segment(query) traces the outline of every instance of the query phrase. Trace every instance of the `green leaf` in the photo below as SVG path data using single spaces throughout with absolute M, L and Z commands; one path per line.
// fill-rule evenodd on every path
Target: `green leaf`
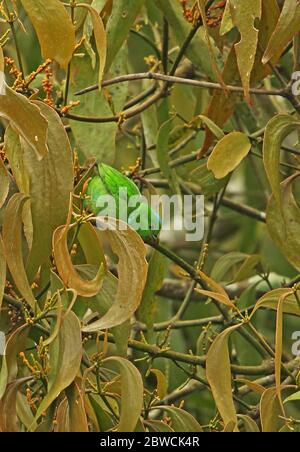
M 264 54 L 263 59 L 264 64 L 268 63 L 272 58 L 279 50 L 281 54 L 285 49 L 285 48 L 295 35 L 299 32 L 300 28 L 300 5 L 298 0 L 285 0 L 281 14 L 276 27 L 272 35 L 267 48 Z
M 277 312 L 278 307 L 278 303 L 280 298 L 288 293 L 290 289 L 276 289 L 270 292 L 269 292 L 259 299 L 252 313 L 253 316 L 257 310 L 262 308 L 276 310 Z M 292 315 L 300 316 L 300 309 L 296 299 L 295 295 L 289 295 L 285 300 L 283 308 L 284 313 Z
M 98 13 L 96 9 L 87 4 L 81 3 L 76 6 L 85 8 L 89 11 L 93 26 L 94 33 L 96 45 L 100 61 L 99 66 L 99 73 L 98 82 L 99 88 L 101 91 L 102 80 L 103 82 L 104 71 L 106 66 L 107 50 L 107 44 L 106 33 L 104 25 L 102 19 Z
M 32 23 L 37 33 L 44 59 L 54 59 L 64 68 L 66 68 L 72 57 L 75 47 L 75 29 L 67 12 L 62 3 L 58 0 L 47 0 L 47 3 L 43 0 L 21 0 L 22 4 Z
M 242 420 L 245 428 L 245 432 L 257 433 L 261 432 L 260 431 L 255 421 L 250 417 L 246 415 L 238 415 L 238 419 Z
M 166 412 L 171 419 L 172 423 L 171 425 L 173 430 L 176 432 L 181 432 L 181 433 L 185 432 L 189 433 L 202 432 L 202 428 L 200 425 L 192 415 L 186 411 L 182 409 L 175 407 L 162 406 L 156 408 L 160 409 L 159 408 Z
M 6 265 L 5 250 L 2 237 L 0 234 L 0 317 L 1 315 L 1 311 L 2 305 L 6 282 Z
M 280 186 L 280 153 L 282 144 L 285 138 L 295 130 L 300 129 L 300 121 L 292 116 L 280 114 L 276 116 L 268 122 L 265 132 L 263 152 L 265 169 L 276 201 L 279 205 L 281 203 Z
M 208 160 L 207 165 L 208 169 L 212 171 L 217 179 L 221 179 L 225 177 L 229 174 L 236 169 L 243 159 L 247 156 L 251 149 L 251 143 L 248 137 L 244 133 L 238 132 L 232 132 L 226 136 L 218 142 Z
M 121 378 L 121 406 L 120 419 L 117 428 L 117 432 L 133 432 L 135 429 L 143 408 L 143 396 L 144 390 L 142 378 L 137 368 L 129 361 L 119 357 L 111 357 L 104 360 L 103 364 L 113 364 L 117 366 L 120 372 Z
M 260 407 L 262 430 L 263 433 L 277 433 L 282 427 L 285 422 L 279 418 L 282 416 L 282 410 L 277 396 L 277 392 L 276 388 L 271 388 L 266 390 L 261 398 Z
M 262 10 L 262 0 L 229 0 L 231 8 L 231 16 L 234 24 L 238 29 L 242 38 L 239 43 L 235 44 L 235 48 L 237 56 L 238 65 L 246 99 L 251 104 L 250 91 L 250 84 L 251 74 L 255 63 L 255 59 L 258 43 L 259 30 L 255 28 L 255 22 L 257 18 L 261 20 Z
M 98 271 L 94 279 L 90 280 L 85 280 L 80 277 L 74 266 L 69 253 L 68 244 L 68 233 L 70 229 L 70 225 L 72 216 L 72 208 L 70 208 L 69 216 L 66 225 L 57 228 L 53 235 L 53 246 L 55 263 L 59 274 L 66 287 L 70 288 L 76 291 L 77 294 L 86 297 L 92 297 L 98 294 L 102 286 L 106 268 L 106 263 L 104 259 L 104 255 L 102 249 L 102 245 L 97 231 L 93 226 L 89 224 L 88 229 L 89 239 L 97 251 L 97 263 L 94 261 L 95 253 L 92 256 L 92 264 L 97 264 L 97 265 Z M 92 255 L 88 253 L 88 258 Z
M 173 0 L 155 0 L 157 5 L 163 13 L 167 20 L 172 30 L 173 34 L 178 46 L 181 48 L 191 30 L 191 25 L 184 19 L 181 3 Z M 215 77 L 212 67 L 209 50 L 206 42 L 203 28 L 198 31 L 198 32 L 190 44 L 186 52 L 187 56 L 199 70 L 212 79 L 216 78 Z M 218 57 L 218 50 L 214 46 L 214 50 Z
M 144 4 L 144 0 L 120 0 L 113 2 L 113 8 L 106 26 L 108 46 L 106 70 L 109 70 L 116 56 L 120 50 L 128 36 L 129 32 Z
M 209 350 L 207 357 L 206 371 L 207 379 L 210 385 L 216 405 L 223 420 L 225 425 L 229 424 L 230 422 L 234 422 L 235 426 L 237 426 L 237 416 L 233 400 L 232 391 L 232 382 L 229 353 L 228 348 L 228 342 L 230 335 L 240 327 L 240 325 L 235 326 L 227 329 L 222 333 L 218 335 Z
M 142 300 L 138 312 L 138 319 L 142 322 L 146 324 L 149 329 L 153 327 L 156 310 L 156 293 L 161 287 L 164 280 L 165 275 L 166 271 L 166 258 L 160 252 L 154 251 L 150 261 L 146 285 L 144 290 Z
M 35 418 L 36 422 L 43 413 L 59 395 L 67 387 L 74 381 L 79 371 L 82 357 L 82 349 L 80 324 L 77 318 L 73 312 L 70 312 L 63 322 L 59 334 L 55 340 L 50 346 L 49 350 L 50 360 L 50 372 L 48 376 L 48 390 L 46 395 L 39 406 Z
M 2 208 L 7 198 L 9 191 L 10 181 L 9 174 L 1 157 L 0 160 L 0 209 Z
M 299 239 L 300 229 L 300 210 L 293 194 L 292 185 L 294 180 L 299 177 L 299 172 L 297 174 L 283 182 L 279 188 L 280 205 L 278 204 L 274 194 L 270 199 L 267 210 L 267 224 L 269 232 L 273 240 L 286 258 L 297 270 L 300 270 L 300 243 Z
M 294 402 L 295 401 L 299 401 L 300 399 L 300 391 L 298 392 L 297 392 L 290 396 L 284 400 L 284 403 Z
M 17 414 L 17 398 L 18 392 L 24 384 L 32 380 L 32 377 L 26 377 L 17 380 L 13 382 L 7 387 L 5 395 L 0 402 L 0 431 L 3 432 L 17 433 L 20 432 L 19 422 Z
M 157 142 L 157 156 L 158 162 L 162 172 L 169 182 L 172 189 L 175 194 L 181 194 L 178 178 L 175 170 L 169 166 L 170 161 L 169 154 L 169 139 L 171 131 L 171 126 L 174 118 L 172 118 L 163 123 L 160 128 L 158 133 Z
M 29 182 L 28 190 L 24 191 L 20 188 L 22 192 L 30 197 L 30 202 L 32 222 L 32 245 L 28 259 L 27 266 L 27 273 L 30 281 L 32 281 L 40 266 L 48 262 L 52 253 L 52 237 L 56 228 L 66 223 L 68 212 L 70 199 L 70 195 L 73 190 L 73 167 L 72 152 L 68 137 L 60 118 L 54 110 L 43 103 L 36 102 L 42 113 L 47 119 L 49 125 L 47 142 L 49 151 L 42 161 L 38 161 L 32 149 L 27 146 L 23 143 L 23 169 Z
M 20 293 L 30 305 L 32 309 L 35 309 L 35 298 L 28 280 L 26 272 L 24 267 L 22 247 L 22 215 L 24 206 L 29 198 L 22 194 L 19 193 L 12 196 L 5 210 L 3 224 L 3 240 L 6 259 L 11 275 Z

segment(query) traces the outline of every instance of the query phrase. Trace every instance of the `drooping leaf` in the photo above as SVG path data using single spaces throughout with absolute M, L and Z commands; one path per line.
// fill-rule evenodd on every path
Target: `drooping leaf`
M 50 58 L 55 60 L 64 68 L 66 68 L 72 57 L 75 47 L 75 30 L 70 17 L 62 3 L 58 0 L 47 0 L 47 2 L 40 0 L 21 0 L 22 4 L 32 23 L 37 33 L 44 59 Z
M 261 399 L 260 406 L 261 419 L 262 427 L 262 433 L 278 433 L 283 426 L 284 422 L 280 417 L 282 414 L 282 410 L 277 396 L 277 392 L 276 388 L 271 388 L 266 390 Z
M 117 2 L 113 2 L 113 6 L 112 11 L 108 20 L 106 29 L 107 33 L 108 49 L 107 55 L 106 70 L 109 70 L 116 56 L 120 50 L 128 36 L 130 29 L 134 23 L 144 4 L 144 0 L 118 0 Z
M 285 0 L 281 14 L 276 27 L 272 35 L 267 48 L 264 54 L 263 59 L 264 64 L 268 63 L 272 58 L 278 51 L 283 52 L 285 48 L 295 35 L 299 32 L 300 28 L 300 6 L 298 0 Z
M 5 250 L 2 237 L 0 234 L 0 313 L 1 311 L 1 310 L 3 298 L 5 288 L 6 280 L 6 263 Z
M 248 137 L 244 134 L 240 132 L 234 132 L 229 134 L 219 141 L 208 160 L 207 165 L 208 169 L 212 171 L 217 179 L 222 179 L 236 169 L 243 159 L 247 156 L 251 149 L 251 143 Z
M 40 163 L 31 149 L 23 143 L 23 162 L 22 169 L 28 179 L 28 192 L 19 187 L 21 191 L 30 197 L 30 201 L 32 224 L 32 245 L 28 259 L 27 266 L 28 280 L 32 280 L 41 265 L 49 261 L 52 251 L 52 237 L 56 228 L 66 223 L 69 208 L 70 194 L 73 189 L 73 170 L 72 153 L 70 143 L 61 120 L 55 111 L 43 103 L 39 102 L 34 103 L 39 106 L 41 113 L 46 117 L 49 125 L 47 141 L 49 152 Z
M 250 91 L 250 85 L 251 75 L 255 62 L 255 56 L 257 51 L 259 30 L 255 28 L 255 20 L 261 18 L 262 12 L 262 0 L 230 0 L 231 12 L 231 16 L 234 24 L 238 29 L 242 38 L 239 43 L 235 44 L 235 48 L 237 56 L 237 60 L 246 99 L 251 104 Z
M 179 182 L 177 176 L 176 171 L 169 166 L 170 159 L 169 158 L 169 138 L 171 130 L 171 127 L 173 119 L 169 119 L 164 123 L 161 126 L 158 133 L 157 142 L 157 159 L 163 175 L 167 178 L 174 193 L 176 194 L 180 194 L 180 189 Z
M 156 300 L 155 295 L 157 291 L 161 288 L 165 275 L 166 263 L 166 258 L 160 253 L 154 250 L 152 257 L 150 261 L 146 285 L 144 290 L 142 300 L 138 312 L 138 319 L 146 324 L 149 328 L 153 328 L 154 319 L 156 311 Z
M 292 116 L 280 114 L 271 119 L 267 125 L 265 132 L 263 152 L 265 169 L 275 198 L 276 202 L 280 204 L 280 162 L 280 157 L 281 147 L 284 140 L 291 132 L 300 128 L 300 121 Z
M 26 377 L 15 381 L 10 384 L 7 388 L 5 395 L 0 402 L 0 431 L 3 432 L 18 433 L 20 430 L 19 424 L 16 407 L 17 407 L 17 398 L 18 392 L 24 384 L 30 381 L 33 377 Z
M 9 190 L 10 181 L 7 169 L 6 168 L 2 159 L 0 157 L 0 209 L 1 209 L 5 202 L 7 198 Z
M 135 429 L 143 407 L 143 394 L 144 390 L 142 378 L 136 367 L 129 361 L 119 357 L 111 357 L 104 360 L 104 365 L 109 363 L 117 366 L 120 372 L 121 378 L 121 397 L 120 418 L 117 430 L 119 432 L 131 432 Z
M 82 355 L 82 349 L 80 324 L 77 318 L 73 312 L 70 312 L 63 322 L 59 334 L 54 342 L 50 346 L 49 350 L 50 360 L 50 372 L 48 376 L 48 391 L 38 408 L 35 418 L 37 421 L 45 410 L 46 411 L 59 394 L 74 381 L 79 371 Z
M 202 427 L 198 422 L 191 414 L 184 410 L 176 407 L 161 406 L 163 407 L 156 407 L 163 409 L 168 415 L 171 419 L 171 423 L 172 429 L 176 432 L 202 432 Z
M 130 319 L 140 304 L 147 277 L 148 265 L 145 259 L 146 249 L 143 242 L 136 232 L 126 226 L 121 229 L 122 224 L 119 220 L 111 219 L 103 221 L 98 218 L 98 225 L 109 229 L 104 232 L 114 253 L 119 258 L 118 267 L 118 277 L 119 281 L 117 295 L 114 303 L 104 317 L 88 326 L 82 329 L 86 332 L 94 332 L 117 326 Z
M 28 202 L 28 198 L 22 194 L 14 194 L 10 200 L 5 210 L 3 224 L 3 240 L 6 259 L 10 272 L 17 287 L 20 293 L 30 305 L 35 310 L 35 298 L 33 294 L 28 280 L 23 261 L 22 242 L 22 214 L 25 203 Z
M 299 257 L 300 243 L 298 238 L 300 230 L 300 209 L 294 197 L 293 190 L 292 191 L 293 182 L 299 175 L 299 173 L 284 181 L 279 187 L 279 192 L 280 204 L 278 204 L 275 193 L 270 199 L 267 211 L 267 224 L 270 235 L 288 261 L 298 270 L 300 270 L 300 259 Z
M 102 79 L 103 81 L 104 71 L 106 66 L 107 50 L 107 41 L 105 28 L 101 17 L 98 13 L 96 9 L 89 5 L 84 3 L 81 3 L 76 6 L 85 8 L 89 11 L 93 26 L 95 40 L 100 61 L 99 66 L 99 73 L 98 82 L 99 88 L 101 91 Z
M 257 424 L 256 423 L 252 418 L 246 415 L 238 415 L 238 419 L 241 419 L 243 422 L 245 428 L 245 432 L 254 433 L 259 433 L 260 431 Z
M 280 298 L 286 295 L 285 302 L 283 308 L 284 313 L 293 315 L 300 316 L 300 309 L 297 302 L 295 295 L 287 295 L 291 291 L 288 289 L 276 289 L 270 292 L 269 292 L 260 298 L 257 303 L 252 313 L 253 316 L 258 309 L 265 308 L 275 310 L 277 311 L 278 307 L 278 302 Z
M 93 280 L 83 280 L 75 269 L 70 256 L 68 246 L 68 234 L 70 227 L 72 216 L 72 205 L 71 207 L 66 225 L 57 228 L 53 235 L 53 243 L 54 257 L 58 272 L 66 287 L 68 287 L 76 291 L 77 294 L 86 297 L 92 297 L 98 294 L 102 286 L 106 269 L 106 265 L 105 261 L 99 259 L 97 263 L 98 268 L 98 272 Z M 99 256 L 103 256 L 102 249 L 102 245 L 100 241 L 99 236 L 92 226 L 90 229 L 90 238 L 93 242 L 95 247 L 99 249 Z
M 158 369 L 151 369 L 151 373 L 155 375 L 157 382 L 157 394 L 160 400 L 161 399 L 162 400 L 167 394 L 168 389 L 168 385 L 166 376 Z
M 228 340 L 231 334 L 238 329 L 240 325 L 235 326 L 227 329 L 222 333 L 218 335 L 209 350 L 207 357 L 206 371 L 207 379 L 210 385 L 216 405 L 226 426 L 230 422 L 234 422 L 235 426 L 237 426 L 237 416 L 233 400 L 232 391 L 232 382 L 229 353 L 228 348 Z

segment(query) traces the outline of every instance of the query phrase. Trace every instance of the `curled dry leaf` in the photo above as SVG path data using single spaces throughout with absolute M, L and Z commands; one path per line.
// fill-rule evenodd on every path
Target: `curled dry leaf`
M 119 258 L 118 267 L 118 275 L 119 283 L 116 298 L 114 303 L 107 313 L 99 320 L 86 327 L 82 328 L 84 332 L 94 332 L 114 327 L 119 325 L 131 318 L 140 305 L 147 277 L 148 265 L 145 258 L 146 254 L 146 248 L 144 243 L 137 233 L 119 220 L 110 218 L 106 220 L 97 219 L 98 223 L 103 225 L 107 230 L 103 233 L 107 238 L 112 250 Z
M 58 227 L 53 235 L 53 243 L 54 257 L 58 272 L 66 287 L 70 288 L 77 292 L 78 295 L 85 297 L 92 297 L 98 294 L 102 286 L 104 277 L 106 270 L 106 264 L 105 260 L 99 261 L 97 264 L 99 269 L 96 277 L 92 280 L 85 280 L 80 277 L 73 264 L 69 253 L 68 244 L 68 235 L 70 228 L 72 213 L 72 208 L 71 206 L 66 226 Z M 99 254 L 103 256 L 102 245 L 96 230 L 92 227 L 89 228 L 90 238 L 95 247 L 95 248 L 99 250 Z

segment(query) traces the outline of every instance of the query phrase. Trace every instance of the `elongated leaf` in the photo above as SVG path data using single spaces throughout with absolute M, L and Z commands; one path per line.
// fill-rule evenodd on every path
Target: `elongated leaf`
M 28 192 L 24 193 L 30 197 L 32 224 L 32 245 L 27 264 L 27 273 L 30 281 L 33 279 L 40 266 L 49 261 L 52 251 L 52 237 L 56 228 L 66 223 L 69 208 L 70 194 L 73 189 L 73 166 L 71 146 L 63 125 L 57 113 L 51 108 L 40 102 L 36 102 L 42 113 L 47 119 L 49 125 L 47 142 L 49 151 L 42 161 L 38 161 L 31 148 L 23 144 L 24 151 L 23 156 L 24 167 L 23 169 L 29 182 Z
M 3 298 L 5 288 L 6 280 L 6 263 L 5 250 L 2 237 L 0 234 L 0 313 L 1 311 L 1 310 Z
M 10 179 L 9 178 L 8 172 L 6 168 L 2 159 L 0 157 L 0 209 L 4 204 L 7 198 L 9 190 Z
M 282 415 L 282 410 L 277 396 L 277 392 L 276 388 L 271 388 L 266 390 L 261 399 L 260 406 L 262 429 L 263 433 L 278 433 L 282 426 L 284 422 L 280 418 Z
M 67 223 L 67 224 L 56 229 L 53 235 L 53 243 L 54 257 L 58 272 L 66 287 L 68 287 L 76 291 L 77 294 L 86 297 L 92 297 L 98 294 L 102 286 L 106 268 L 106 264 L 105 261 L 98 261 L 98 272 L 93 280 L 83 280 L 75 269 L 70 256 L 68 248 L 68 233 L 70 229 L 70 225 L 72 216 L 72 207 L 71 205 Z M 93 242 L 95 247 L 99 249 L 99 255 L 103 256 L 101 243 L 98 235 L 94 228 L 90 228 L 90 238 Z
M 280 204 L 280 171 L 279 173 L 280 165 L 280 156 L 281 146 L 285 138 L 292 132 L 300 128 L 300 121 L 292 116 L 286 115 L 277 115 L 268 122 L 265 132 L 263 153 L 264 157 L 264 165 L 276 202 Z
M 76 6 L 81 7 L 87 8 L 89 12 L 91 17 L 97 49 L 100 61 L 99 66 L 99 73 L 98 82 L 99 88 L 101 91 L 102 79 L 103 81 L 104 71 L 106 66 L 107 50 L 107 44 L 106 33 L 104 25 L 102 19 L 96 10 L 96 9 L 87 4 L 81 3 Z
M 230 0 L 231 12 L 231 16 L 234 24 L 239 30 L 241 37 L 240 42 L 235 45 L 235 48 L 237 56 L 237 60 L 246 99 L 251 104 L 250 91 L 250 83 L 251 75 L 255 62 L 255 56 L 257 51 L 259 30 L 255 29 L 255 20 L 261 18 L 262 12 L 262 0 Z
M 21 0 L 22 4 L 32 23 L 36 31 L 41 47 L 44 59 L 54 59 L 64 68 L 66 68 L 72 57 L 75 47 L 75 29 L 67 12 L 62 3 L 58 0 L 47 0 L 46 2 L 43 0 Z
M 16 433 L 20 431 L 19 427 L 19 423 L 17 413 L 17 396 L 20 389 L 24 384 L 32 379 L 32 377 L 27 377 L 20 379 L 13 382 L 9 385 L 3 398 L 0 402 L 0 431 L 5 432 Z
M 174 193 L 180 194 L 180 188 L 177 176 L 176 171 L 169 166 L 169 138 L 171 131 L 171 126 L 174 119 L 170 119 L 163 123 L 159 130 L 157 140 L 157 157 L 159 165 L 163 174 L 167 178 Z
M 120 230 L 122 223 L 114 219 L 108 219 L 107 222 L 98 219 L 98 226 L 103 225 L 107 230 L 107 225 L 111 229 L 104 232 L 108 240 L 113 252 L 119 257 L 118 272 L 119 284 L 115 302 L 103 318 L 86 327 L 82 328 L 84 332 L 94 332 L 120 325 L 132 317 L 140 304 L 147 277 L 148 265 L 145 259 L 146 249 L 142 240 L 134 230 L 125 227 L 126 230 Z
M 107 72 L 111 67 L 112 63 L 128 36 L 129 32 L 144 4 L 144 0 L 118 0 L 117 2 L 113 1 L 113 8 L 106 27 L 107 33 L 108 47 L 106 68 Z
M 120 420 L 116 431 L 123 432 L 131 432 L 135 429 L 143 407 L 143 393 L 144 391 L 142 378 L 136 367 L 128 361 L 119 357 L 110 357 L 105 360 L 104 363 L 111 363 L 117 365 L 119 369 L 121 377 L 121 407 Z
M 281 14 L 276 27 L 269 42 L 268 46 L 263 57 L 263 63 L 265 64 L 271 60 L 274 55 L 279 50 L 281 54 L 285 48 L 295 35 L 299 32 L 300 28 L 300 6 L 298 0 L 285 0 Z
M 279 188 L 279 196 L 281 200 L 280 204 L 276 201 L 275 194 L 271 198 L 268 205 L 267 214 L 267 224 L 270 235 L 288 261 L 298 270 L 300 270 L 300 244 L 299 240 L 300 226 L 300 210 L 293 194 L 292 185 L 294 180 L 299 177 L 299 173 L 283 182 Z
M 28 198 L 22 194 L 15 194 L 10 200 L 5 211 L 3 225 L 3 240 L 6 259 L 9 269 L 16 285 L 20 293 L 34 310 L 35 306 L 35 298 L 32 292 L 24 266 L 22 248 L 22 214 L 25 203 L 28 201 Z
M 66 432 L 76 432 L 74 433 L 83 432 L 89 432 L 87 416 L 86 417 L 85 409 L 84 400 L 80 385 L 80 379 L 74 381 L 70 387 L 66 391 L 68 402 L 69 428 Z
M 230 361 L 228 346 L 228 340 L 231 334 L 238 329 L 240 325 L 226 329 L 223 333 L 219 334 L 210 348 L 207 357 L 206 375 L 211 388 L 216 405 L 226 426 L 229 422 L 233 422 L 237 427 L 237 416 L 232 395 L 232 391 Z
M 251 149 L 251 143 L 248 137 L 244 134 L 240 132 L 234 132 L 229 134 L 219 141 L 208 160 L 207 165 L 208 169 L 212 171 L 217 179 L 221 179 L 225 177 L 237 168 L 237 167 L 246 156 L 247 156 Z
M 141 304 L 138 311 L 138 319 L 146 324 L 149 328 L 153 328 L 154 319 L 156 311 L 156 301 L 155 295 L 157 291 L 161 288 L 165 275 L 166 269 L 166 259 L 160 252 L 154 251 L 151 259 L 149 265 L 147 280 L 142 299 Z
M 38 420 L 44 411 L 46 411 L 59 394 L 74 381 L 79 370 L 82 356 L 82 350 L 80 324 L 77 318 L 73 312 L 70 312 L 63 322 L 58 336 L 54 342 L 50 345 L 49 353 L 50 357 L 50 372 L 48 378 L 48 392 L 38 408 L 35 419 Z
M 166 376 L 158 369 L 151 369 L 151 373 L 155 375 L 157 382 L 157 394 L 159 398 L 159 399 L 163 399 L 167 394 L 168 388 L 168 384 Z

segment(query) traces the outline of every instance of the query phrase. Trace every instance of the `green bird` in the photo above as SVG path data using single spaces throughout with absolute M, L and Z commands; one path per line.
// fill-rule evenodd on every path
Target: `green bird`
M 158 237 L 162 226 L 161 218 L 147 203 L 141 202 L 136 206 L 131 208 L 128 204 L 131 197 L 141 197 L 140 191 L 137 185 L 127 177 L 108 165 L 102 164 L 98 166 L 99 176 L 93 177 L 89 183 L 86 193 L 85 207 L 95 215 L 99 215 L 103 209 L 99 205 L 99 198 L 110 195 L 114 198 L 116 205 L 116 218 L 120 218 L 121 203 L 126 202 L 127 210 L 127 223 L 145 240 L 151 237 Z

